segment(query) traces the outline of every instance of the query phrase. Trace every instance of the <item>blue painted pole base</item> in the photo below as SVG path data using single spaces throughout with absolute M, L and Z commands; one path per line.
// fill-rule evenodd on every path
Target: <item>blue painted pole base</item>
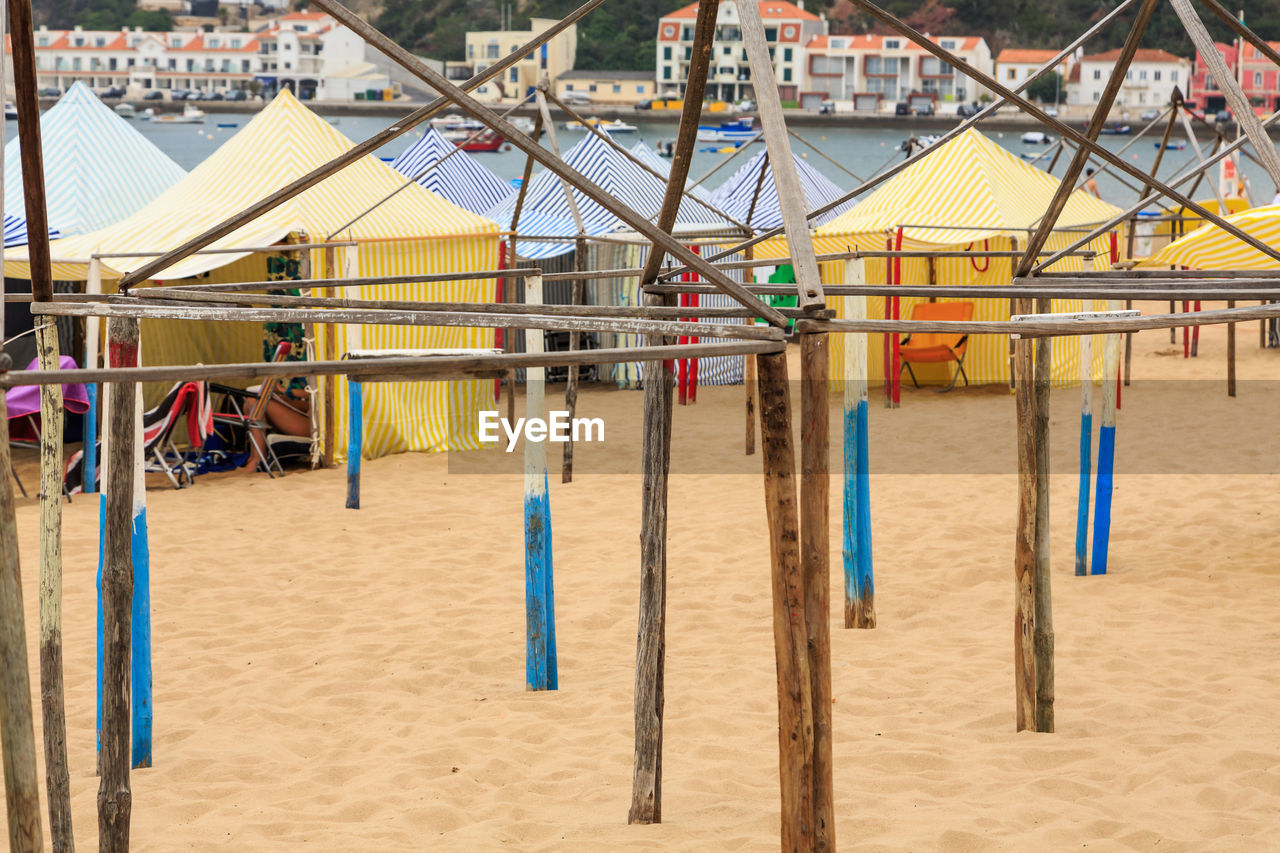
M 1082 412 L 1080 438 L 1080 464 L 1075 553 L 1075 575 L 1080 576 L 1086 575 L 1088 570 L 1087 548 L 1088 542 L 1088 526 L 1090 510 L 1090 502 L 1092 414 Z
M 360 472 L 363 447 L 363 424 L 362 383 L 349 380 L 348 387 L 349 405 L 347 495 L 345 507 L 349 509 L 360 509 Z
M 526 646 L 526 680 L 528 690 L 558 690 L 558 671 L 556 647 L 551 520 L 545 472 L 541 494 L 535 492 L 526 494 L 524 510 L 525 532 L 526 612 L 527 641 Z
M 1098 470 L 1095 505 L 1094 537 L 1091 562 L 1091 574 L 1096 575 L 1106 574 L 1107 570 L 1112 497 L 1115 445 L 1115 427 L 1103 425 L 1100 431 Z

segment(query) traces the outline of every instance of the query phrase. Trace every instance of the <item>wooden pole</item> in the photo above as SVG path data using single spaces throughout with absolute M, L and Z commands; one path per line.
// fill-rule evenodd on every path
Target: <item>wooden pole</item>
M 635 737 L 632 799 L 628 819 L 631 824 L 660 823 L 662 818 L 662 751 L 665 692 L 665 645 L 667 510 L 671 412 L 674 392 L 672 373 L 662 360 L 645 362 L 642 452 L 641 584 L 634 697 L 635 705 Z M 646 303 L 661 303 L 665 299 L 661 295 L 645 295 Z M 662 338 L 651 336 L 648 343 L 661 344 Z
M 348 429 L 347 488 L 346 509 L 360 509 L 360 472 L 363 449 L 363 383 L 353 380 L 348 382 Z
M 870 628 L 876 627 L 875 599 L 872 563 L 869 491 L 868 393 L 867 340 L 866 334 L 846 333 L 844 337 L 844 358 L 845 364 L 843 436 L 844 477 L 843 502 L 843 557 L 845 588 L 845 628 Z M 846 297 L 847 314 L 853 319 L 864 319 L 867 311 L 865 296 Z M 865 262 L 860 260 L 846 261 L 845 282 L 851 283 L 865 280 Z
M 1102 400 L 1098 466 L 1096 486 L 1093 542 L 1090 571 L 1093 575 L 1105 574 L 1107 570 L 1114 469 L 1116 414 L 1116 384 L 1114 380 L 1117 372 L 1119 356 L 1119 335 L 1109 334 L 1105 336 L 1102 381 Z M 1117 304 L 1113 301 L 1108 307 L 1114 309 Z
M 329 469 L 335 464 L 337 427 L 336 405 L 337 377 L 331 375 L 323 377 L 322 386 L 323 411 L 322 420 L 323 446 L 322 465 Z M 337 359 L 337 346 L 335 338 L 338 331 L 337 326 L 330 324 L 325 330 L 323 359 L 331 361 Z M 338 278 L 336 249 L 327 247 L 323 252 L 324 276 L 329 279 Z
M 835 851 L 835 839 L 832 748 L 832 697 L 830 651 L 829 447 L 829 360 L 828 337 L 827 333 L 808 333 L 800 335 L 801 365 L 801 479 L 800 483 L 801 547 L 808 663 L 811 686 L 813 722 L 813 811 L 812 850 Z
M 138 386 L 131 382 L 113 382 L 109 387 L 109 439 L 105 490 L 105 565 L 102 572 L 103 672 L 100 777 L 98 796 L 99 846 L 104 853 L 127 853 L 131 814 L 130 765 L 130 650 L 132 633 L 133 567 L 134 446 L 136 438 L 135 400 Z M 137 360 L 138 324 L 134 319 L 114 318 L 108 324 L 108 344 L 112 363 L 131 363 Z
M 1227 325 L 1227 392 L 1229 397 L 1235 397 L 1237 392 L 1236 385 L 1236 324 L 1232 323 Z M 1228 309 L 1235 308 L 1235 300 L 1228 300 L 1227 305 Z
M 782 851 L 810 850 L 813 842 L 813 750 L 814 736 L 812 683 L 808 666 L 804 578 L 801 567 L 800 534 L 796 502 L 795 461 L 791 423 L 786 354 L 781 353 L 758 356 L 765 500 L 770 536 L 774 636 L 778 685 Z
M 744 356 L 745 421 L 745 455 L 753 455 L 755 451 L 756 421 L 756 402 L 758 390 L 756 360 L 754 356 Z M 754 270 L 748 267 L 744 272 L 745 279 L 750 283 L 754 282 Z M 748 261 L 753 259 L 754 247 L 748 247 L 743 254 Z
M 520 185 L 517 195 L 510 226 L 511 234 L 509 244 L 509 267 L 513 269 L 518 265 L 518 238 L 520 218 L 530 182 L 534 160 L 530 157 L 526 157 Z M 514 369 L 507 377 L 508 393 L 506 409 L 508 423 L 515 423 L 515 374 Z M 543 114 L 541 110 L 536 113 L 532 139 L 536 143 L 540 140 L 543 123 Z M 503 331 L 503 352 L 507 353 L 511 352 L 514 333 Z M 508 302 L 516 302 L 515 294 L 511 293 Z
M 41 853 L 43 844 L 41 827 L 36 754 L 20 572 L 17 525 L 15 511 L 7 413 L 4 394 L 0 393 L 0 752 L 2 756 L 10 853 Z M 0 369 L 7 370 L 11 365 L 7 354 L 0 353 Z
M 558 690 L 558 671 L 556 650 L 551 517 L 548 492 L 545 443 L 525 440 L 524 483 L 525 489 L 524 506 L 526 590 L 526 681 L 528 690 Z M 526 373 L 526 418 L 546 419 L 545 394 L 545 367 L 529 367 Z M 526 303 L 539 305 L 543 298 L 541 277 L 533 276 L 526 280 Z M 527 335 L 526 350 L 531 354 L 541 354 L 544 348 L 543 333 L 535 329 Z
M 1034 638 L 1036 693 L 1035 716 L 1035 731 L 1051 733 L 1054 729 L 1054 641 L 1050 573 L 1050 490 L 1049 423 L 1051 368 L 1053 338 L 1043 337 L 1036 340 L 1034 394 L 1035 400 L 1034 425 L 1036 493 L 1035 514 Z M 1036 301 L 1038 313 L 1050 313 L 1050 299 L 1041 299 Z
M 1035 342 L 1022 338 L 1014 340 L 1014 373 L 1017 428 L 1018 492 L 1018 518 L 1015 540 L 1015 588 L 1014 655 L 1016 731 L 1035 727 L 1035 651 L 1034 630 L 1035 608 L 1037 461 L 1035 438 L 1036 425 L 1033 353 Z M 1019 299 L 1017 311 L 1022 314 L 1029 313 L 1030 300 Z
M 86 388 L 88 399 L 88 410 L 84 416 L 83 451 L 83 491 L 87 494 L 97 492 L 98 468 L 98 433 L 100 389 L 99 383 L 87 383 Z M 85 355 L 83 366 L 91 369 L 99 367 L 100 339 L 101 319 L 94 317 L 86 318 Z M 88 277 L 86 283 L 86 295 L 102 294 L 101 259 L 92 256 L 88 266 Z
M 576 406 L 578 394 L 579 366 L 571 364 L 568 369 L 565 398 L 565 406 L 571 424 L 576 414 Z M 562 483 L 572 483 L 574 446 L 571 430 L 563 447 Z M 587 265 L 587 242 L 581 235 L 576 241 L 575 252 L 575 270 L 585 272 Z M 577 306 L 585 304 L 585 280 L 579 279 L 572 284 L 572 305 Z M 580 335 L 575 331 L 569 331 L 569 350 L 573 352 L 581 348 Z

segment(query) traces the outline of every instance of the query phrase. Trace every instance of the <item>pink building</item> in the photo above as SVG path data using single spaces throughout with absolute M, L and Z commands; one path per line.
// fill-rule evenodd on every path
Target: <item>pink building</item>
M 1219 52 L 1257 111 L 1265 113 L 1280 108 L 1280 69 L 1251 45 L 1244 45 L 1241 51 L 1236 44 L 1214 43 Z M 1214 80 L 1202 56 L 1197 53 L 1193 68 L 1192 78 L 1186 97 L 1187 101 L 1199 108 L 1211 113 L 1226 109 L 1227 104 L 1218 82 Z M 1280 50 L 1280 42 L 1268 43 L 1273 49 Z

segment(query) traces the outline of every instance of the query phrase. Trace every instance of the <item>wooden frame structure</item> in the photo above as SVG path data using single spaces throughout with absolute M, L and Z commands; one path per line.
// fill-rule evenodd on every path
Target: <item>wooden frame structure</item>
M 1017 728 L 1053 731 L 1053 631 L 1048 569 L 1048 340 L 1054 336 L 1109 333 L 1280 318 L 1280 304 L 1178 314 L 1076 320 L 1045 314 L 1050 298 L 1280 300 L 1280 276 L 1113 271 L 1085 277 L 1049 273 L 1046 268 L 1132 215 L 1159 195 L 1280 262 L 1280 251 L 1241 231 L 1176 189 L 1249 142 L 1280 186 L 1280 160 L 1262 132 L 1265 123 L 1245 122 L 1246 134 L 1171 182 L 1159 181 L 1102 147 L 1095 141 L 1158 0 L 1126 0 L 1021 85 L 1011 91 L 868 0 L 853 0 L 865 13 L 996 93 L 996 101 L 943 137 L 949 140 L 1005 104 L 1013 104 L 1077 146 L 1067 176 L 1018 259 L 1012 287 L 821 285 L 806 222 L 865 193 L 940 146 L 922 148 L 821 209 L 804 210 L 778 95 L 767 86 L 760 99 L 767 150 L 776 170 L 784 224 L 704 258 L 689 250 L 670 233 L 685 189 L 719 0 L 701 3 L 687 96 L 663 208 L 653 223 L 577 172 L 468 93 L 606 1 L 592 0 L 459 88 L 333 0 L 313 2 L 443 95 L 345 154 L 122 278 L 119 297 L 53 298 L 42 186 L 29 0 L 9 0 L 30 238 L 33 313 L 41 319 L 41 370 L 0 375 L 0 386 L 109 381 L 111 400 L 109 469 L 114 484 L 107 497 L 104 617 L 109 628 L 105 674 L 113 698 L 104 711 L 98 822 L 101 850 L 127 851 L 131 808 L 128 669 L 132 559 L 129 546 L 136 383 L 145 381 L 282 376 L 298 371 L 290 364 L 173 365 L 60 371 L 47 317 L 107 317 L 113 364 L 130 364 L 140 318 L 472 326 L 645 334 L 641 348 L 314 361 L 306 371 L 317 377 L 442 379 L 504 376 L 509 370 L 639 359 L 647 363 L 644 397 L 640 609 L 636 677 L 636 732 L 631 823 L 660 822 L 668 480 L 672 401 L 671 376 L 662 361 L 675 356 L 747 354 L 756 366 L 765 498 L 769 529 L 778 692 L 782 849 L 835 849 L 829 633 L 828 334 L 930 332 L 1015 335 L 1020 510 L 1015 551 L 1015 704 Z M 323 297 L 261 298 L 269 282 L 131 289 L 418 125 L 451 102 L 465 110 L 641 234 L 653 246 L 644 270 L 572 271 L 568 279 L 639 274 L 646 304 L 634 307 L 391 302 Z M 11 480 L 7 442 L 0 442 L 0 725 L 12 850 L 40 850 L 41 839 Z M 1047 115 L 1019 94 L 1093 35 L 1138 8 L 1112 77 L 1084 133 Z M 1039 317 L 1007 322 L 917 322 L 908 320 L 832 319 L 825 296 L 914 295 L 1015 298 Z M 1089 156 L 1143 184 L 1140 205 L 1046 258 L 1042 247 Z M 59 518 L 56 514 L 61 449 L 51 439 L 42 457 L 41 673 L 46 693 L 61 682 Z M 799 283 L 795 289 L 740 285 L 725 273 L 760 262 L 716 263 L 782 233 L 791 245 Z M 53 849 L 70 849 L 70 811 L 65 785 L 65 725 L 58 706 L 45 705 Z M 794 317 L 801 358 L 800 449 L 794 446 L 784 327 Z M 771 79 L 759 11 L 749 2 L 739 10 L 755 79 Z M 673 282 L 690 269 L 741 308 L 678 308 L 677 292 L 708 292 L 708 285 Z M 1213 0 L 1198 0 L 1275 63 L 1280 56 Z M 311 291 L 430 278 L 318 279 L 307 284 Z M 796 292 L 800 307 L 786 312 L 762 303 L 758 293 Z M 1195 39 L 1203 28 L 1187 0 L 1170 0 Z M 61 419 L 60 401 L 53 392 L 42 395 L 47 424 Z M 512 278 L 536 272 L 509 268 L 472 276 Z M 730 317 L 758 317 L 768 326 L 713 322 Z M 722 341 L 674 347 L 678 335 Z M 887 251 L 885 257 L 935 254 Z M 850 620 L 874 624 L 874 612 Z

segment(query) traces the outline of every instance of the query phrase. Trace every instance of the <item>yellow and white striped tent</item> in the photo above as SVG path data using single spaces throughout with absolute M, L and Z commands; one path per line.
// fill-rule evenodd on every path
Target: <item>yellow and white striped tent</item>
M 902 232 L 902 250 L 1008 250 L 1024 245 L 1061 183 L 971 128 L 889 180 L 863 202 L 814 232 L 814 246 L 818 253 L 894 249 L 899 228 Z M 1012 272 L 1012 258 L 953 258 L 910 258 L 901 260 L 901 284 L 1008 285 Z M 1010 380 L 1008 339 L 998 336 L 978 336 L 970 339 L 965 369 L 973 383 L 998 383 Z M 1071 195 L 1056 228 L 1069 229 L 1099 224 L 1120 213 L 1120 209 L 1080 190 Z M 1053 378 L 1059 383 L 1078 379 L 1078 341 L 1061 337 L 1054 342 Z M 1009 299 L 979 299 L 975 301 L 975 320 L 1007 320 L 1010 313 Z M 882 335 L 869 339 L 869 374 L 874 382 L 883 375 Z M 883 258 L 865 260 L 867 283 L 886 283 L 888 267 Z M 922 381 L 940 381 L 953 366 L 928 364 L 916 372 Z M 1080 235 L 1070 230 L 1055 230 L 1045 248 L 1064 248 Z M 842 282 L 844 264 L 824 264 L 824 281 Z M 1100 265 L 1108 263 L 1109 238 L 1103 235 L 1088 246 L 1101 254 Z M 1070 257 L 1052 266 L 1054 271 L 1082 270 L 1082 258 Z M 868 317 L 884 317 L 885 298 L 868 298 Z M 1082 310 L 1079 302 L 1054 300 L 1052 310 L 1059 312 Z M 913 306 L 924 299 L 903 297 L 899 316 L 909 320 Z M 833 357 L 840 359 L 844 346 L 833 334 Z M 834 298 L 832 307 L 843 315 L 843 300 Z M 785 245 L 777 244 L 777 255 L 785 253 Z M 832 376 L 842 375 L 834 364 Z
M 1280 268 L 1280 263 L 1215 225 L 1206 224 L 1166 246 L 1140 265 L 1146 267 L 1185 266 L 1198 269 L 1219 270 L 1272 270 Z M 1226 221 L 1270 246 L 1280 246 L 1280 204 L 1251 209 L 1226 217 Z
M 500 235 L 497 223 L 462 209 L 414 183 L 350 227 L 348 222 L 405 184 L 404 177 L 376 158 L 369 155 L 213 244 L 214 249 L 273 245 L 292 233 L 320 243 L 330 236 L 359 245 L 336 250 L 335 276 L 392 276 L 495 269 L 499 263 Z M 285 91 L 200 165 L 146 207 L 113 227 L 51 243 L 56 280 L 88 280 L 88 256 L 161 251 L 175 247 L 353 147 L 352 142 Z M 492 404 L 492 382 L 435 382 L 427 383 L 378 383 L 365 390 L 365 454 L 479 448 L 476 413 L 482 402 Z M 152 365 L 256 361 L 263 357 L 261 324 L 234 322 L 204 323 L 147 320 L 142 326 L 143 358 Z M 341 354 L 347 350 L 493 346 L 493 329 L 317 325 L 316 352 Z M 165 271 L 163 280 L 258 281 L 267 279 L 263 253 L 194 254 Z M 493 301 L 495 281 L 357 287 L 355 297 L 455 301 Z M 104 289 L 110 291 L 121 274 L 142 267 L 148 257 L 103 257 Z M 6 275 L 27 278 L 26 249 L 6 252 Z M 324 250 L 312 250 L 310 261 L 317 278 L 324 273 Z M 336 412 L 346 412 L 346 382 L 337 381 Z M 345 447 L 345 418 L 340 417 L 335 443 L 340 456 Z

